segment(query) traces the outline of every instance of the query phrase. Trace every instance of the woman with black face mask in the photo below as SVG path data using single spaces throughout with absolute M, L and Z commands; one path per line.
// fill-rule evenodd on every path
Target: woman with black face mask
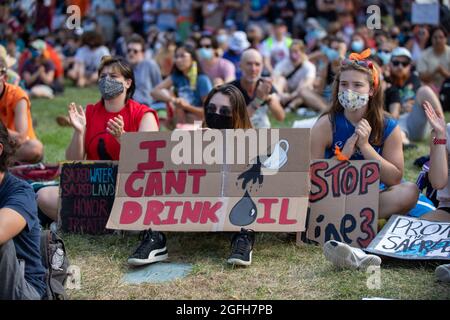
M 230 84 L 225 84 L 211 90 L 205 100 L 204 107 L 205 121 L 203 127 L 213 129 L 247 129 L 252 128 L 252 126 L 248 116 L 245 100 L 242 94 L 238 88 Z
M 204 102 L 204 108 L 205 120 L 203 124 L 203 128 L 216 129 L 250 129 L 252 126 L 248 115 L 244 97 L 238 88 L 230 84 L 225 84 L 211 90 Z M 168 252 L 166 246 L 166 237 L 162 232 L 147 230 L 144 235 L 143 240 L 134 253 L 129 257 L 128 262 L 130 265 L 139 266 L 164 260 L 168 258 Z M 252 251 L 255 237 L 252 230 L 241 229 L 241 232 L 233 235 L 232 240 L 232 252 L 227 261 L 230 264 L 248 266 L 251 264 Z
M 204 105 L 205 121 L 203 126 L 212 129 L 248 129 L 252 127 L 247 111 L 245 99 L 238 88 L 230 84 L 226 84 L 213 89 L 208 95 L 205 101 Z M 240 232 L 233 235 L 231 242 L 232 251 L 230 256 L 227 261 L 229 264 L 247 266 L 251 264 L 253 246 L 255 239 L 255 235 L 253 231 L 242 228 Z
M 109 56 L 103 56 L 98 72 L 98 87 L 102 98 L 95 104 L 88 105 L 85 110 L 74 103 L 68 104 L 68 123 L 74 130 L 71 142 L 66 151 L 66 160 L 119 160 L 120 150 L 120 142 L 122 134 L 126 132 L 159 131 L 159 123 L 156 111 L 131 99 L 135 89 L 133 68 L 123 59 Z M 57 213 L 58 187 L 48 187 L 38 190 L 38 206 L 52 221 L 57 219 Z

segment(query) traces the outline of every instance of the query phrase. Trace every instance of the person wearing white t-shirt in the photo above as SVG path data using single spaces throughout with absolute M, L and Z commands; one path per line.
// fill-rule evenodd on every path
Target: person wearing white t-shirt
M 314 64 L 309 61 L 305 52 L 305 46 L 302 40 L 294 40 L 289 50 L 289 56 L 284 59 L 276 65 L 273 73 L 275 80 L 274 84 L 281 97 L 281 103 L 285 106 L 292 108 L 302 105 L 320 112 L 326 111 L 328 107 L 323 99 L 319 95 L 314 92 L 314 82 L 316 78 L 316 68 Z
M 264 60 L 264 66 L 266 70 L 269 74 L 272 74 L 274 66 L 285 58 L 289 56 L 289 48 L 291 45 L 293 40 L 287 34 L 287 27 L 285 23 L 281 18 L 276 19 L 273 27 L 274 35 L 267 38 L 262 44 L 262 53 Z
M 97 83 L 98 77 L 97 71 L 103 56 L 110 55 L 109 49 L 103 45 L 102 35 L 94 30 L 83 34 L 82 39 L 83 46 L 77 49 L 74 59 L 75 62 L 73 68 L 68 73 L 68 77 L 75 82 L 78 87 L 82 87 L 92 85 Z
M 421 57 L 417 63 L 417 70 L 419 73 L 420 79 L 426 84 L 432 87 L 434 91 L 438 94 L 444 81 L 450 78 L 450 47 L 447 43 L 447 39 L 448 33 L 443 27 L 439 26 L 431 31 L 432 46 L 423 51 Z

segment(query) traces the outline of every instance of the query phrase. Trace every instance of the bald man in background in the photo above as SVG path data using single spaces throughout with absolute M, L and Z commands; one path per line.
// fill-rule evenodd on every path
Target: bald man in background
M 242 74 L 241 78 L 230 83 L 237 87 L 242 93 L 246 101 L 248 113 L 254 128 L 270 128 L 271 126 L 268 114 L 269 109 L 276 120 L 283 121 L 285 117 L 285 113 L 283 109 L 276 91 L 272 84 L 272 79 L 268 78 L 262 78 L 261 76 L 263 69 L 263 57 L 256 49 L 249 49 L 243 52 L 240 63 L 240 66 Z

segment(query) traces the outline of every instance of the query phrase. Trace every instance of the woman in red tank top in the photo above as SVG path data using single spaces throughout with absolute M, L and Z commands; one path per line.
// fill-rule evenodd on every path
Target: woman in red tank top
M 100 101 L 95 104 L 91 104 L 86 107 L 86 111 L 81 107 L 72 102 L 68 108 L 70 123 L 74 130 L 71 142 L 66 151 L 66 160 L 119 160 L 120 150 L 120 137 L 126 132 L 159 131 L 159 123 L 156 111 L 131 99 L 135 90 L 134 74 L 131 66 L 124 59 L 105 56 L 102 60 L 98 73 L 99 77 L 98 86 L 102 97 Z M 38 190 L 38 206 L 51 220 L 57 220 L 57 211 L 58 187 L 49 187 Z

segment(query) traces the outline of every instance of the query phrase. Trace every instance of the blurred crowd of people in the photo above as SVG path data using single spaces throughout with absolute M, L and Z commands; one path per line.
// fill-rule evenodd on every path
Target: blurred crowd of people
M 7 83 L 18 85 L 32 97 L 52 98 L 64 91 L 64 86 L 73 85 L 80 87 L 95 85 L 98 80 L 98 70 L 102 57 L 110 55 L 124 57 L 134 68 L 136 84 L 135 100 L 157 110 L 167 126 L 171 128 L 203 119 L 202 103 L 212 88 L 224 83 L 234 82 L 241 90 L 248 103 L 254 103 L 253 108 L 249 108 L 250 118 L 254 127 L 270 127 L 269 112 L 277 121 L 283 121 L 287 112 L 295 112 L 302 116 L 313 116 L 328 110 L 333 79 L 342 61 L 352 52 L 359 53 L 368 48 L 372 50 L 371 58 L 381 70 L 385 97 L 385 109 L 401 122 L 405 145 L 411 145 L 410 141 L 423 138 L 427 120 L 413 107 L 426 99 L 436 106 L 440 103 L 448 104 L 450 69 L 450 53 L 448 30 L 449 9 L 441 0 L 441 20 L 438 26 L 411 23 L 411 9 L 413 1 L 301 0 L 284 1 L 258 0 L 203 1 L 183 0 L 101 0 L 23 0 L 7 2 L 0 6 L 0 53 L 7 63 Z M 367 7 L 377 5 L 380 10 L 381 29 L 369 29 Z M 61 124 L 68 122 L 59 118 Z

